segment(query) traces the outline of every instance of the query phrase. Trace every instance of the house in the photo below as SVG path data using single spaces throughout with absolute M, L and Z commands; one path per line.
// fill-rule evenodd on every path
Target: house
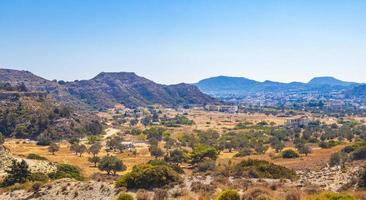
M 285 124 L 285 127 L 292 128 L 300 128 L 308 125 L 311 121 L 311 119 L 307 116 L 302 116 L 293 118 L 287 120 Z

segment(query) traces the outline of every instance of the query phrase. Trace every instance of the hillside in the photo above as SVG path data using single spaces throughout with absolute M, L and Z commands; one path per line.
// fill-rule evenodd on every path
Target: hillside
M 152 81 L 132 73 L 121 72 L 119 73 L 101 73 L 92 79 L 72 82 L 62 82 L 50 81 L 26 71 L 22 71 L 6 69 L 0 69 L 0 83 L 10 83 L 13 87 L 23 83 L 29 91 L 45 92 L 53 99 L 64 104 L 79 109 L 103 109 L 112 108 L 115 104 L 120 103 L 124 104 L 129 107 L 144 106 L 152 104 L 160 104 L 166 106 L 172 106 L 192 104 L 205 104 L 214 102 L 215 100 L 207 95 L 202 93 L 196 86 L 187 84 L 167 85 L 158 84 Z
M 133 73 L 119 72 L 121 73 L 101 73 L 92 79 L 68 83 L 65 86 L 70 94 L 97 108 L 107 108 L 111 107 L 117 103 L 121 103 L 129 107 L 144 106 L 151 104 L 159 104 L 167 106 L 172 106 L 190 104 L 204 104 L 215 101 L 210 97 L 200 92 L 198 88 L 193 85 L 186 84 L 170 85 L 161 85 L 142 77 L 140 77 Z

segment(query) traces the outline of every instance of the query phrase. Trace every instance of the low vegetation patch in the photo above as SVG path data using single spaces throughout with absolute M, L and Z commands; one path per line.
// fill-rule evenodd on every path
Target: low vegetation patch
M 32 154 L 28 154 L 26 158 L 28 159 L 37 160 L 46 160 L 48 159 L 44 157 L 37 154 L 31 153 Z
M 57 166 L 57 171 L 55 172 L 49 173 L 48 175 L 51 179 L 55 179 L 70 178 L 80 181 L 84 180 L 84 178 L 81 174 L 81 172 L 79 168 L 75 166 L 67 164 L 60 164 L 58 165 Z
M 281 152 L 281 157 L 287 159 L 296 158 L 300 157 L 299 153 L 295 150 L 293 149 L 286 149 Z
M 318 195 L 311 196 L 306 198 L 306 200 L 356 200 L 356 198 L 352 196 L 347 194 L 343 194 L 331 192 L 324 192 Z
M 144 164 L 140 165 L 134 166 L 131 172 L 127 174 L 122 176 L 117 180 L 116 185 L 118 187 L 126 187 L 129 189 L 138 189 L 142 188 L 146 189 L 159 188 L 169 184 L 177 183 L 181 181 L 181 178 L 178 173 L 169 166 L 164 164 L 156 164 L 158 165 L 150 164 Z
M 282 179 L 292 179 L 296 178 L 296 174 L 294 171 L 282 166 L 276 165 L 267 161 L 261 160 L 254 160 L 248 159 L 250 160 L 245 160 L 234 166 L 232 172 L 234 176 L 244 177 L 249 178 L 261 178 Z
M 238 192 L 234 190 L 226 190 L 222 192 L 221 192 L 216 199 L 217 200 L 240 200 L 240 196 Z

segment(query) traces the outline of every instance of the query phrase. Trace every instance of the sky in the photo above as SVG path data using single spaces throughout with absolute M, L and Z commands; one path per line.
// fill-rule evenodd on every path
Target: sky
M 45 78 L 71 81 L 91 78 L 101 72 L 133 72 L 159 83 L 170 84 L 183 82 L 193 83 L 205 78 L 221 75 L 245 77 L 261 81 L 268 80 L 287 82 L 296 81 L 308 82 L 314 76 L 332 76 L 348 81 L 366 82 L 366 1 L 361 0 L 177 0 L 17 0 L 0 0 L 0 67 L 5 68 L 27 70 Z

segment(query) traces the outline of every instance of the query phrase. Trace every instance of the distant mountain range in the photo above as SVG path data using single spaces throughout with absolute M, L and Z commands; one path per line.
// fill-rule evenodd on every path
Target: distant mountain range
M 363 84 L 358 83 L 341 81 L 333 77 L 317 77 L 306 83 L 297 82 L 285 83 L 269 81 L 261 82 L 241 77 L 218 76 L 199 81 L 196 85 L 201 91 L 212 96 L 218 97 L 222 97 L 230 95 L 239 96 L 243 96 L 251 94 L 260 93 L 276 93 L 301 92 L 305 91 L 310 92 L 312 91 L 317 92 L 345 91 L 350 91 L 355 87 Z
M 89 80 L 75 81 L 71 82 L 55 81 L 50 81 L 35 75 L 27 71 L 23 71 L 7 69 L 0 69 L 0 82 L 15 85 L 22 83 L 30 90 L 35 91 L 41 91 L 49 93 L 49 96 L 58 101 L 80 108 L 105 109 L 113 107 L 116 103 L 121 103 L 129 107 L 144 106 L 152 104 L 160 104 L 166 106 L 172 106 L 192 104 L 206 104 L 216 102 L 215 99 L 203 93 L 194 85 L 188 84 L 166 85 L 158 84 L 145 78 L 138 76 L 134 73 L 121 72 L 115 73 L 101 73 L 95 77 Z

